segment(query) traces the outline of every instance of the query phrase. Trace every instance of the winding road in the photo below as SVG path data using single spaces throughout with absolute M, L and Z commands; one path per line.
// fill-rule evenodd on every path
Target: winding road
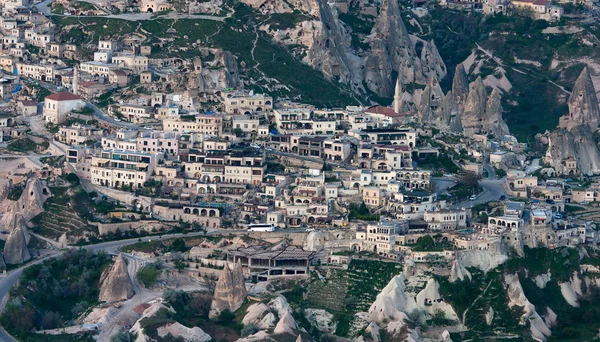
M 2 298 L 0 302 L 0 313 L 3 311 L 7 301 L 10 288 L 16 285 L 24 269 L 33 265 L 39 264 L 48 259 L 59 257 L 66 251 L 62 250 L 56 253 L 34 261 L 9 272 L 6 276 L 0 277 L 0 298 Z M 132 239 L 113 241 L 78 247 L 76 246 L 70 246 L 69 249 L 82 248 L 94 252 L 102 250 L 111 255 L 118 255 L 120 247 L 133 244 L 139 241 L 138 237 Z M 180 237 L 192 237 L 205 235 L 204 232 L 194 232 L 185 234 L 181 233 L 171 234 L 167 234 L 160 236 L 150 236 L 141 238 L 141 241 L 146 242 L 159 239 L 168 239 Z M 17 341 L 0 326 L 0 342 Z M 206 233 L 206 235 L 210 235 L 222 233 L 236 233 L 245 232 L 245 230 L 218 230 Z

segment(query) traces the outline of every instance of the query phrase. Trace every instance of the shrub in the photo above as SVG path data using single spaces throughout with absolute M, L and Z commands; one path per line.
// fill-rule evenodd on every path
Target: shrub
M 152 263 L 154 264 L 148 264 L 139 269 L 136 276 L 141 283 L 147 288 L 152 287 L 157 281 L 161 274 L 161 270 L 159 265 Z

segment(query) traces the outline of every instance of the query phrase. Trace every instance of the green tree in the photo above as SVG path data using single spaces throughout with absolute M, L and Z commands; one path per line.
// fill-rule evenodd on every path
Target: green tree
M 417 244 L 418 248 L 422 250 L 426 250 L 431 248 L 435 246 L 435 243 L 433 239 L 430 235 L 426 235 L 419 238 L 418 237 Z

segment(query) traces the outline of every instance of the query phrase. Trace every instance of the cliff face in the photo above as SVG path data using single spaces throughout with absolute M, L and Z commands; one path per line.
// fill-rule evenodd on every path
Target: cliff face
M 419 104 L 418 111 L 422 122 L 432 124 L 441 127 L 448 127 L 450 120 L 450 113 L 445 106 L 446 98 L 439 84 L 438 80 L 435 76 L 431 76 L 421 96 L 421 103 Z
M 278 29 L 269 24 L 262 25 L 260 29 L 270 35 L 275 42 L 294 47 L 296 54 L 305 63 L 322 72 L 325 77 L 347 84 L 358 93 L 365 93 L 364 86 L 379 96 L 390 98 L 393 94 L 395 81 L 391 75 L 397 72 L 403 85 L 412 83 L 425 84 L 429 76 L 435 76 L 438 80 L 446 76 L 447 70 L 434 42 L 426 42 L 419 56 L 403 22 L 397 2 L 384 0 L 370 33 L 361 42 L 368 44 L 368 48 L 353 47 L 353 38 L 350 33 L 352 29 L 339 20 L 335 9 L 326 0 L 298 0 L 298 6 L 294 5 L 296 10 L 300 10 L 307 15 L 305 20 L 299 22 L 292 27 L 284 29 Z M 260 8 L 263 13 L 289 13 L 286 9 L 270 6 L 268 1 L 259 1 L 252 6 Z
M 21 264 L 31 259 L 31 256 L 27 247 L 27 239 L 25 233 L 25 222 L 23 217 L 19 215 L 16 219 L 15 217 L 16 227 L 12 231 L 9 236 L 4 247 L 3 253 L 5 264 Z
M 201 60 L 197 57 L 194 61 L 194 70 L 188 79 L 188 89 L 197 89 L 198 92 L 203 92 L 210 89 L 218 89 L 231 88 L 238 89 L 244 87 L 239 78 L 238 64 L 235 56 L 228 51 L 217 49 L 211 51 L 215 54 L 214 60 L 210 62 L 210 68 L 203 68 Z
M 594 140 L 593 134 L 597 129 L 600 118 L 600 110 L 594 87 L 587 66 L 582 72 L 575 83 L 573 90 L 568 101 L 569 113 L 560 118 L 559 127 L 547 136 L 548 147 L 546 151 L 545 161 L 551 165 L 559 175 L 569 175 L 580 173 L 587 175 L 600 174 L 600 152 Z
M 241 264 L 239 262 L 234 266 L 233 270 L 226 264 L 222 273 L 217 282 L 212 302 L 209 316 L 212 318 L 216 317 L 222 312 L 226 310 L 233 312 L 237 310 L 243 303 L 247 295 Z
M 127 269 L 127 265 L 123 256 L 119 254 L 113 266 L 107 269 L 103 274 L 100 280 L 101 285 L 100 289 L 99 298 L 100 301 L 110 303 L 125 300 L 133 296 L 134 293 L 132 284 Z
M 584 68 L 574 85 L 573 90 L 568 100 L 569 114 L 567 127 L 568 129 L 579 125 L 586 125 L 593 130 L 597 129 L 600 118 L 600 109 L 599 107 L 595 89 L 588 69 L 585 66 Z

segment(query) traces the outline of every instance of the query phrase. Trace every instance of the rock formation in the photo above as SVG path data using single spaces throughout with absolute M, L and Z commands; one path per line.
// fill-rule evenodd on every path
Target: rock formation
M 223 311 L 227 310 L 234 312 L 242 305 L 247 295 L 241 263 L 237 262 L 233 268 L 233 270 L 226 264 L 221 275 L 218 279 L 213 297 L 209 316 L 212 318 L 216 317 Z
M 435 279 L 431 278 L 427 282 L 426 287 L 417 294 L 416 298 L 416 302 L 419 307 L 424 311 L 431 315 L 432 315 L 438 310 L 444 311 L 446 319 L 458 320 L 457 314 L 454 310 L 451 305 L 443 301 L 439 292 L 439 285 Z
M 421 101 L 418 107 L 418 110 L 421 122 L 436 126 L 442 128 L 448 127 L 450 123 L 450 113 L 445 110 L 445 96 L 439 84 L 437 77 L 431 76 L 421 96 Z
M 502 113 L 501 96 L 499 91 L 496 87 L 488 97 L 486 89 L 481 77 L 479 77 L 469 85 L 468 95 L 464 104 L 464 109 L 461 115 L 461 124 L 465 135 L 470 136 L 474 134 L 493 134 L 496 136 L 504 135 L 509 133 L 508 128 L 502 117 Z M 457 79 L 457 88 L 461 85 L 463 81 Z M 462 93 L 463 89 L 457 89 L 455 94 Z M 455 100 L 460 99 L 463 94 L 455 96 Z M 461 111 L 459 103 L 457 100 L 457 106 Z
M 586 125 L 593 130 L 597 129 L 600 119 L 600 110 L 596 93 L 590 74 L 587 67 L 584 68 L 576 81 L 568 101 L 569 114 L 568 119 L 568 123 L 564 126 L 569 129 L 579 125 Z
M 457 281 L 458 280 L 463 281 L 468 278 L 468 280 L 471 280 L 471 273 L 463 266 L 459 260 L 460 259 L 455 259 L 452 265 L 449 280 L 452 283 Z
M 481 128 L 481 132 L 488 134 L 492 134 L 497 137 L 509 134 L 509 130 L 507 125 L 504 121 L 502 117 L 502 111 L 501 96 L 499 88 L 494 88 L 491 93 L 487 100 L 486 107 L 483 118 L 483 123 Z
M 431 77 L 435 76 L 435 78 L 439 80 L 444 78 L 447 74 L 447 70 L 445 65 L 441 57 L 433 40 L 428 41 L 422 49 L 421 56 L 421 63 L 423 70 L 423 74 L 431 78 Z
M 170 335 L 176 339 L 182 337 L 185 342 L 207 342 L 213 340 L 211 336 L 198 327 L 189 328 L 177 322 L 173 323 L 157 328 L 157 335 L 162 338 L 167 337 L 165 336 Z
M 455 101 L 460 112 L 464 111 L 464 105 L 468 96 L 469 91 L 469 87 L 468 78 L 466 72 L 462 63 L 456 66 L 455 73 L 453 78 L 452 87 L 452 93 L 454 97 Z
M 469 89 L 467 98 L 464 105 L 464 110 L 462 114 L 462 125 L 466 135 L 472 135 L 478 132 L 481 126 L 481 117 L 485 112 L 487 100 L 487 94 L 485 86 L 482 81 L 481 77 L 478 77 L 475 81 L 469 84 Z
M 273 332 L 276 334 L 290 333 L 293 334 L 298 328 L 296 324 L 296 322 L 292 315 L 289 311 L 286 311 L 280 319 L 275 327 Z
M 112 267 L 106 269 L 103 273 L 100 280 L 101 287 L 100 285 L 99 301 L 110 303 L 125 300 L 133 296 L 134 293 L 126 262 L 122 254 L 119 254 L 115 262 Z
M 30 219 L 44 211 L 43 205 L 46 200 L 50 197 L 50 193 L 44 181 L 38 178 L 30 178 L 27 182 L 25 187 L 19 199 L 15 202 L 10 201 L 6 206 L 2 217 L 0 220 L 0 226 L 4 227 L 5 230 L 11 231 L 16 225 L 15 221 L 16 215 L 22 216 L 27 223 Z
M 325 233 L 321 231 L 313 231 L 308 234 L 305 242 L 304 243 L 304 249 L 308 251 L 318 251 L 324 247 L 326 242 L 325 237 Z
M 405 312 L 409 312 L 409 301 L 405 292 L 405 280 L 404 275 L 401 274 L 393 278 L 377 297 L 373 304 L 370 307 L 368 311 L 370 321 L 381 323 L 391 320 L 396 320 L 403 321 L 408 318 Z M 416 308 L 415 304 L 412 308 Z
M 197 56 L 193 62 L 194 70 L 188 79 L 188 89 L 197 89 L 197 92 L 205 92 L 211 89 L 219 89 L 230 88 L 239 89 L 243 86 L 240 80 L 237 61 L 235 56 L 231 52 L 213 48 L 210 52 L 214 54 L 214 59 L 209 62 L 210 68 L 203 68 L 201 59 Z
M 552 165 L 558 175 L 570 175 L 581 173 L 587 176 L 600 173 L 600 152 L 594 141 L 593 135 L 596 130 L 600 121 L 600 111 L 595 91 L 587 66 L 578 77 L 568 101 L 569 113 L 560 118 L 559 127 L 547 136 L 548 146 L 545 157 L 545 161 Z
M 401 17 L 397 1 L 383 0 L 377 19 L 369 37 L 371 50 L 364 63 L 364 78 L 368 88 L 375 93 L 387 97 L 392 97 L 392 71 L 397 71 L 406 85 L 413 82 L 424 84 L 425 80 L 421 66 L 421 61 L 418 57 Z
M 511 308 L 516 306 L 522 308 L 523 312 L 520 321 L 520 325 L 528 325 L 533 338 L 539 341 L 546 341 L 547 337 L 551 335 L 551 332 L 541 317 L 536 311 L 534 305 L 530 303 L 526 296 L 520 283 L 518 275 L 505 275 L 505 282 L 508 287 L 507 291 L 509 300 L 508 306 Z
M 3 254 L 4 260 L 6 264 L 20 264 L 25 262 L 31 259 L 31 256 L 27 247 L 27 240 L 25 230 L 25 223 L 23 217 L 19 215 L 16 220 L 17 224 L 15 228 L 11 232 L 8 238 L 4 247 Z

